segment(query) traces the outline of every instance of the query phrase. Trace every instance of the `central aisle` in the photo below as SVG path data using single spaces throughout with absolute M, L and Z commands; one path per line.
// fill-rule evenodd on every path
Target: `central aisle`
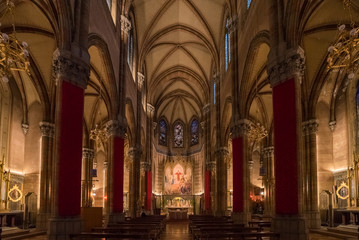
M 177 221 L 179 222 L 172 221 L 168 221 L 166 224 L 166 231 L 161 234 L 160 239 L 163 240 L 192 240 L 192 236 L 191 235 L 189 232 L 189 228 L 188 226 L 189 222 L 187 221 Z

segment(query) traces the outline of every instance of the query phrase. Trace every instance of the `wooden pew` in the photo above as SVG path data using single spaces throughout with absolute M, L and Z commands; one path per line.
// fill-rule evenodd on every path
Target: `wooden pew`
M 104 240 L 111 239 L 151 239 L 149 240 L 153 239 L 154 240 L 155 239 L 149 235 L 151 234 L 145 233 L 105 233 L 87 232 L 83 232 L 85 233 L 75 234 L 70 234 L 70 239 L 72 240 L 76 240 L 85 239 L 85 240 L 92 239 L 106 239 Z
M 278 233 L 268 232 L 212 232 L 206 235 L 205 235 L 201 238 L 198 239 L 201 240 L 214 239 L 219 240 L 224 239 L 243 240 L 261 240 L 265 237 L 270 239 L 273 240 L 279 240 L 280 235 Z

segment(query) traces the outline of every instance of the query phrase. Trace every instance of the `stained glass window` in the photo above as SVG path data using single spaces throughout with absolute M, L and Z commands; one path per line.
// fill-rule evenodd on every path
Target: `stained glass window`
M 231 60 L 231 45 L 230 47 L 231 41 L 229 29 L 230 26 L 229 19 L 228 17 L 226 21 L 225 39 L 225 70 L 227 71 L 229 64 Z
M 167 146 L 167 124 L 165 120 L 163 118 L 161 121 L 160 119 L 159 126 L 159 143 L 160 145 Z
M 183 139 L 183 124 L 181 122 L 177 122 L 174 126 L 174 147 L 182 147 L 184 146 Z
M 191 146 L 195 145 L 199 143 L 199 123 L 197 119 L 194 119 L 191 124 Z
M 249 8 L 252 0 L 247 0 L 247 8 Z
M 130 31 L 128 31 L 128 44 L 127 61 L 129 66 L 132 72 L 133 63 L 134 47 L 134 40 L 132 27 Z

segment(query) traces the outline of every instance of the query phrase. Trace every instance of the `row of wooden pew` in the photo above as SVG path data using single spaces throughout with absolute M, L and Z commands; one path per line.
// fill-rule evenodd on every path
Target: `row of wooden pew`
M 85 232 L 78 234 L 74 234 L 70 235 L 70 239 L 76 240 L 85 239 L 145 239 L 149 239 L 154 240 L 159 239 L 161 232 L 165 230 L 166 218 L 165 216 L 147 216 L 142 218 L 136 218 L 119 223 L 110 224 L 106 227 L 97 227 L 92 229 L 92 232 Z
M 266 220 L 260 220 L 254 219 L 249 222 L 249 226 L 245 226 L 244 224 L 236 224 L 228 217 L 217 217 L 204 215 L 200 216 L 190 216 L 190 222 L 189 227 L 194 239 L 197 240 L 214 239 L 218 240 L 227 239 L 254 240 L 275 239 L 279 239 L 279 234 L 268 231 L 264 231 L 264 228 L 270 227 L 270 221 Z

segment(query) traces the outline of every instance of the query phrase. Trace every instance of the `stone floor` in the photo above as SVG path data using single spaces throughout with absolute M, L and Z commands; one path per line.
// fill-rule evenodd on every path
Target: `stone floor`
M 166 231 L 162 233 L 161 237 L 159 238 L 162 240 L 192 240 L 192 237 L 188 229 L 188 222 L 168 222 L 166 227 Z M 309 239 L 312 240 L 338 240 L 338 238 L 329 237 L 311 233 Z M 27 238 L 30 240 L 47 240 L 47 236 L 39 236 L 32 238 Z

